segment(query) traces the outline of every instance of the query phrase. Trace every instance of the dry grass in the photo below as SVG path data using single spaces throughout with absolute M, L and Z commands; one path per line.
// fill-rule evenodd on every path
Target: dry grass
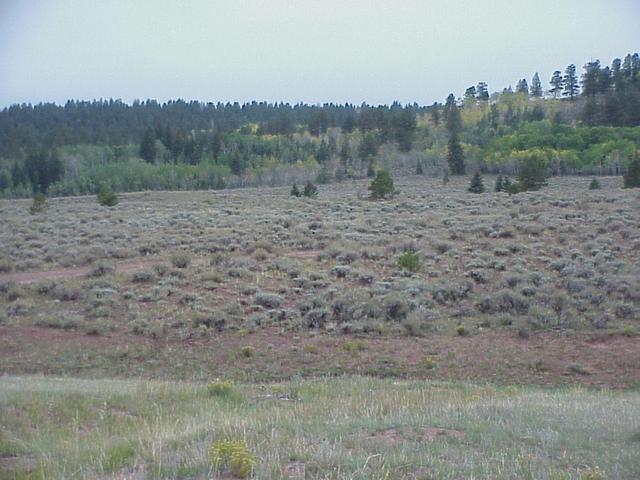
M 610 480 L 638 478 L 640 471 L 637 455 L 637 435 L 640 400 L 637 392 L 599 392 L 576 389 L 557 391 L 366 379 L 355 377 L 263 385 L 237 385 L 233 397 L 210 395 L 205 385 L 185 383 L 63 379 L 31 377 L 3 377 L 0 381 L 0 468 L 11 478 L 57 478 L 74 479 L 211 478 L 211 466 L 206 450 L 218 440 L 242 440 L 256 457 L 255 478 L 410 479 L 504 478 L 579 479 L 598 469 Z

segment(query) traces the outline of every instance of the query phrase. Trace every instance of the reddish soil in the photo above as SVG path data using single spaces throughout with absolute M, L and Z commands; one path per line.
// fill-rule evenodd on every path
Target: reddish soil
M 354 336 L 281 331 L 275 328 L 265 328 L 246 335 L 229 332 L 185 340 L 152 339 L 121 332 L 100 336 L 90 336 L 80 332 L 25 326 L 0 326 L 0 374 L 43 373 L 61 375 L 101 376 L 194 379 L 229 377 L 251 381 L 264 381 L 289 378 L 294 375 L 361 374 L 381 376 L 486 382 L 501 384 L 531 384 L 549 386 L 573 384 L 617 388 L 640 386 L 640 337 L 608 336 L 599 338 L 586 334 L 539 333 L 522 340 L 513 332 L 489 332 L 465 337 L 437 336 L 420 338 L 387 336 L 358 338 L 366 345 L 362 352 L 350 352 L 343 347 Z M 244 357 L 238 353 L 245 346 L 253 347 L 255 355 Z
M 51 270 L 13 273 L 0 275 L 0 280 L 7 281 L 12 281 L 19 284 L 27 284 L 42 280 L 75 278 L 87 276 L 92 271 L 93 266 L 85 266 L 81 267 L 76 267 L 60 268 Z M 129 261 L 119 262 L 115 264 L 115 269 L 116 273 L 131 273 L 149 268 L 154 264 L 159 262 L 161 259 L 154 257 L 143 257 Z

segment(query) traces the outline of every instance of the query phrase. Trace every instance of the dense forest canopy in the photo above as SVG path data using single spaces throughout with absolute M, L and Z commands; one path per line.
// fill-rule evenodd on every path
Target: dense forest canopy
M 313 178 L 321 183 L 374 174 L 378 168 L 439 174 L 447 167 L 455 175 L 470 169 L 492 172 L 512 173 L 522 152 L 535 151 L 547 162 L 552 173 L 620 173 L 640 147 L 640 56 L 635 52 L 604 66 L 597 60 L 585 64 L 580 75 L 573 64 L 553 73 L 546 91 L 538 74 L 518 80 L 515 90 L 510 87 L 491 94 L 485 81 L 467 88 L 461 98 L 450 95 L 445 104 L 415 105 L 324 104 L 320 105 L 257 102 L 221 104 L 178 100 L 160 103 L 153 100 L 137 101 L 130 105 L 118 100 L 69 101 L 65 104 L 14 105 L 0 111 L 0 196 L 27 196 L 39 191 L 55 195 L 94 193 L 104 184 L 121 191 L 148 189 L 199 189 L 262 184 L 280 184 Z

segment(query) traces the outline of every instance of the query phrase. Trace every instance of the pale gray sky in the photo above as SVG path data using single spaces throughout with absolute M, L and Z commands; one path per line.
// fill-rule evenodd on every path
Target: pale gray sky
M 177 98 L 224 102 L 258 100 L 319 103 L 326 102 L 389 103 L 395 100 L 425 104 L 443 100 L 450 91 L 461 96 L 465 88 L 483 79 L 494 92 L 538 71 L 546 89 L 552 71 L 573 62 L 580 68 L 586 61 L 597 58 L 607 65 L 614 57 L 640 50 L 640 0 L 487 0 L 483 2 L 458 0 L 183 0 L 0 0 L 0 106 L 23 102 L 55 101 L 63 104 L 67 99 L 120 98 L 124 100 L 155 98 L 161 101 Z

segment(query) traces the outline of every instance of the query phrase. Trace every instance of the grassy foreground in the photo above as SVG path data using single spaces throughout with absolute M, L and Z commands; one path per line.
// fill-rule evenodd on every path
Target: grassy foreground
M 481 386 L 428 382 L 403 382 L 362 377 L 347 377 L 265 385 L 219 385 L 214 393 L 203 384 L 142 381 L 89 380 L 6 376 L 0 378 L 0 478 L 98 478 L 102 479 L 175 478 L 232 478 L 227 472 L 214 473 L 207 452 L 212 443 L 228 439 L 243 440 L 256 459 L 254 478 L 410 479 L 489 478 L 562 479 L 628 479 L 640 477 L 640 393 L 636 391 L 595 391 L 578 388 L 559 390 Z

